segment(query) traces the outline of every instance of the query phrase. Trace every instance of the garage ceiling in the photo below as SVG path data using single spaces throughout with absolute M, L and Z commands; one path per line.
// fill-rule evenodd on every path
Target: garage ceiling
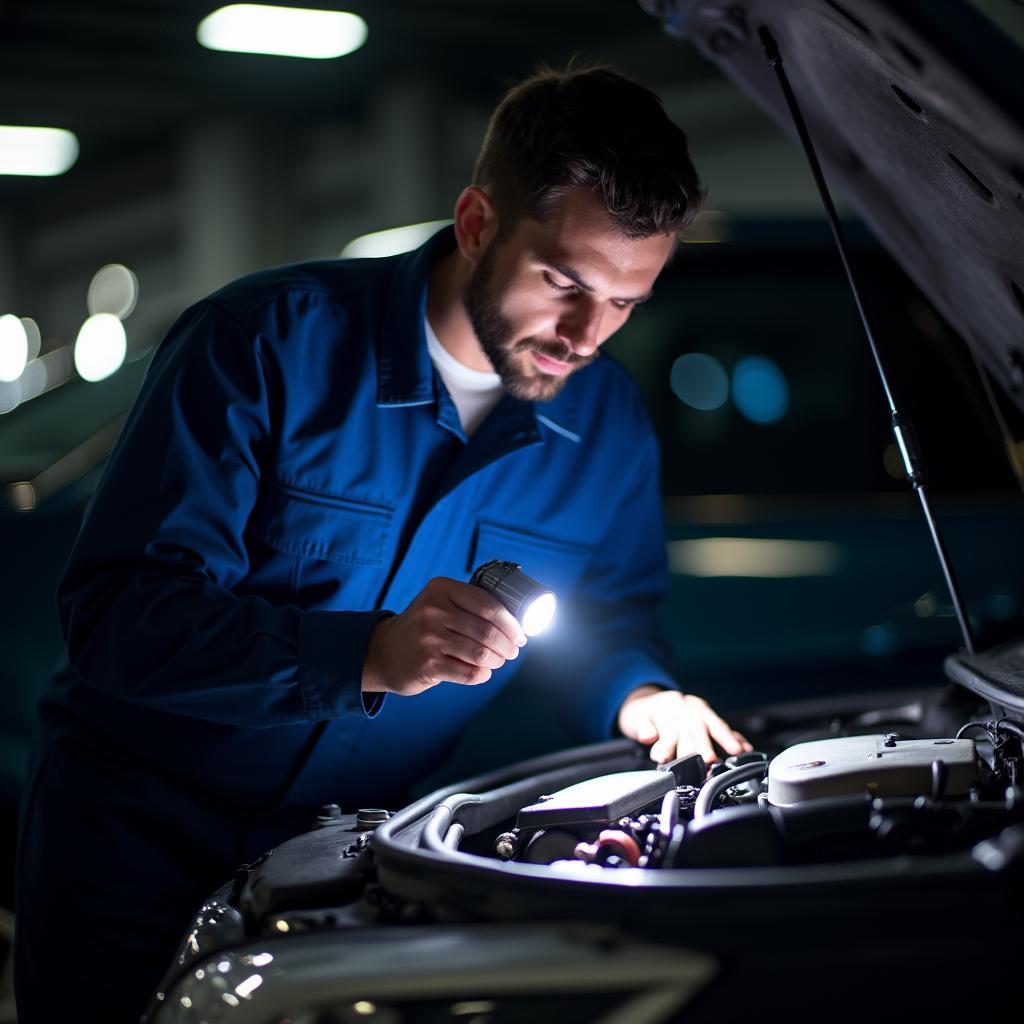
M 532 69 L 540 59 L 559 64 L 578 54 L 583 59 L 609 61 L 653 85 L 694 75 L 712 74 L 691 50 L 669 40 L 633 0 L 426 0 L 353 0 L 350 4 L 309 0 L 297 5 L 352 10 L 369 22 L 367 45 L 340 60 L 318 61 L 208 51 L 195 42 L 198 21 L 221 5 L 214 0 L 134 0 L 118 3 L 82 4 L 76 0 L 0 3 L 0 84 L 8 122 L 69 127 L 81 138 L 81 171 L 174 134 L 196 117 L 263 110 L 268 114 L 356 115 L 394 78 L 419 80 L 452 96 L 495 97 L 504 83 Z M 7 178 L 0 183 L 0 198 L 39 193 L 39 182 Z

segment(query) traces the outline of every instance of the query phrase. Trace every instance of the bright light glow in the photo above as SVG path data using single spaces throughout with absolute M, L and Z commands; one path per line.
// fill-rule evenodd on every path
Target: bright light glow
M 367 38 L 368 31 L 366 21 L 352 13 L 256 4 L 233 4 L 216 10 L 201 21 L 197 29 L 197 38 L 202 45 L 213 50 L 262 54 L 317 59 L 339 58 L 361 47 Z
M 740 412 L 750 421 L 760 424 L 774 423 L 784 416 L 789 406 L 789 386 L 784 374 L 773 360 L 762 357 L 748 357 L 739 361 L 733 371 L 733 399 Z
M 390 256 L 409 251 L 416 248 L 445 225 L 450 224 L 451 220 L 437 220 L 383 230 L 358 237 L 346 245 L 339 255 L 343 258 L 377 258 Z
M 353 1009 L 356 1014 L 367 1016 L 375 1014 L 377 1009 L 375 1004 L 369 1001 L 363 1000 L 353 1003 Z
M 127 347 L 124 327 L 117 317 L 109 313 L 100 313 L 89 317 L 83 324 L 77 337 L 74 350 L 74 360 L 76 369 L 82 378 L 91 382 L 103 380 L 118 370 L 124 362 Z
M 29 337 L 24 325 L 18 317 L 11 314 L 0 315 L 0 381 L 13 382 L 22 375 L 29 358 Z
M 136 275 L 128 268 L 120 264 L 108 264 L 100 269 L 93 277 L 87 293 L 87 307 L 90 314 L 109 313 L 123 320 L 134 310 L 138 297 L 138 283 Z
M 235 991 L 237 995 L 244 998 L 248 998 L 254 990 L 262 984 L 263 980 L 262 976 L 258 974 L 253 974 L 235 986 Z
M 547 629 L 551 622 L 556 608 L 556 599 L 554 593 L 546 592 L 529 602 L 526 607 L 520 610 L 521 622 L 524 633 L 528 636 L 535 636 Z
M 78 139 L 72 132 L 59 128 L 0 125 L 0 174 L 27 176 L 55 176 L 65 173 L 76 161 L 79 151 Z
M 273 961 L 274 957 L 270 952 L 265 952 L 252 956 L 251 961 L 254 966 L 265 966 Z
M 728 377 L 724 368 L 719 361 L 711 356 L 701 353 L 688 353 L 677 358 L 672 366 L 670 380 L 673 391 L 681 401 L 692 408 L 702 411 L 709 411 L 719 408 L 726 402 L 729 392 Z
M 732 537 L 712 537 L 671 542 L 668 546 L 670 564 L 673 572 L 698 577 L 732 577 L 777 578 L 832 575 L 838 572 L 842 563 L 842 550 L 836 543 L 820 541 Z

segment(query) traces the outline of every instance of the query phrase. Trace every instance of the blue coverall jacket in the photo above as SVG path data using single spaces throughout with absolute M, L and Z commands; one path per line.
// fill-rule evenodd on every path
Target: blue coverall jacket
M 572 376 L 556 399 L 539 405 L 505 397 L 467 443 L 454 406 L 429 358 L 423 328 L 429 265 L 454 244 L 448 228 L 415 252 L 391 259 L 310 263 L 265 271 L 235 282 L 185 312 L 164 340 L 88 510 L 58 596 L 68 658 L 41 707 L 41 728 L 24 816 L 20 905 L 27 931 L 51 912 L 55 850 L 83 829 L 75 868 L 64 865 L 64 879 L 91 878 L 75 897 L 94 916 L 113 892 L 138 907 L 156 903 L 143 889 L 161 891 L 167 929 L 184 929 L 193 902 L 231 873 L 235 863 L 298 831 L 320 803 L 388 806 L 442 759 L 471 718 L 522 668 L 544 664 L 554 697 L 569 707 L 584 737 L 607 738 L 625 694 L 647 681 L 673 686 L 655 615 L 666 581 L 657 445 L 633 381 L 607 357 Z M 400 612 L 433 576 L 467 579 L 474 566 L 493 557 L 516 561 L 559 594 L 558 624 L 480 687 L 443 683 L 417 697 L 362 697 L 361 674 L 370 632 L 386 611 Z M 123 909 L 125 936 L 146 912 Z M 71 801 L 84 809 L 72 823 L 67 816 Z

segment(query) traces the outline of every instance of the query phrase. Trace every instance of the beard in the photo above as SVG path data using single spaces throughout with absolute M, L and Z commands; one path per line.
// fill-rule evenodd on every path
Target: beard
M 513 325 L 501 310 L 498 290 L 494 283 L 494 242 L 484 252 L 469 278 L 463 297 L 464 305 L 479 343 L 506 390 L 515 398 L 528 401 L 548 401 L 556 396 L 573 373 L 594 361 L 599 353 L 584 357 L 577 356 L 563 343 L 527 337 L 516 339 Z M 570 364 L 573 368 L 570 373 L 560 376 L 542 373 L 528 357 L 531 350 L 554 360 Z

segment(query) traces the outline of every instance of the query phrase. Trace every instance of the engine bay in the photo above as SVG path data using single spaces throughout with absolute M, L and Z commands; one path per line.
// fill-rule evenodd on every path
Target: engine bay
M 1002 832 L 1024 821 L 1020 782 L 1022 730 L 1010 720 L 968 722 L 954 738 L 911 738 L 895 732 L 829 738 L 795 744 L 771 757 L 760 751 L 728 758 L 708 771 L 698 754 L 656 768 L 622 771 L 591 777 L 539 797 L 517 809 L 514 827 L 493 834 L 494 829 L 468 827 L 487 795 L 459 794 L 439 803 L 425 826 L 421 842 L 428 848 L 496 859 L 502 864 L 545 865 L 563 876 L 588 877 L 596 870 L 651 870 L 799 865 L 971 850 L 985 839 L 998 844 Z M 1011 837 L 1024 842 L 1024 826 Z
M 487 985 L 444 955 L 449 947 L 475 963 L 494 942 L 493 963 L 532 948 L 543 976 L 548 941 L 563 980 L 585 962 L 586 991 L 608 982 L 611 958 L 626 956 L 636 991 L 657 957 L 674 957 L 665 977 L 719 978 L 684 1019 L 711 1022 L 742 1009 L 782 1012 L 795 985 L 807 1001 L 830 999 L 837 984 L 847 985 L 850 1010 L 870 1011 L 880 988 L 902 988 L 890 1007 L 949 1009 L 948 990 L 904 985 L 924 962 L 945 973 L 991 970 L 1013 953 L 1024 875 L 1023 730 L 1014 719 L 966 715 L 931 695 L 902 698 L 896 707 L 775 705 L 742 722 L 759 749 L 707 767 L 697 754 L 654 767 L 645 748 L 625 739 L 541 756 L 436 791 L 401 809 L 323 807 L 310 828 L 245 866 L 199 909 L 146 1019 L 158 1022 L 216 1019 L 225 986 L 261 975 L 260 998 L 279 1008 L 315 1002 L 334 1008 L 309 1021 L 354 1020 L 350 992 L 430 991 L 447 970 L 452 991 L 494 997 L 504 985 L 522 994 L 547 983 L 492 971 Z M 408 973 L 382 973 L 377 990 L 369 985 L 364 950 L 412 950 Z M 495 1020 L 527 1020 L 527 1002 L 504 995 Z M 435 1019 L 425 1006 L 391 1002 L 397 1020 Z M 949 936 L 974 933 L 978 940 L 950 943 Z M 777 984 L 758 988 L 765 973 Z

